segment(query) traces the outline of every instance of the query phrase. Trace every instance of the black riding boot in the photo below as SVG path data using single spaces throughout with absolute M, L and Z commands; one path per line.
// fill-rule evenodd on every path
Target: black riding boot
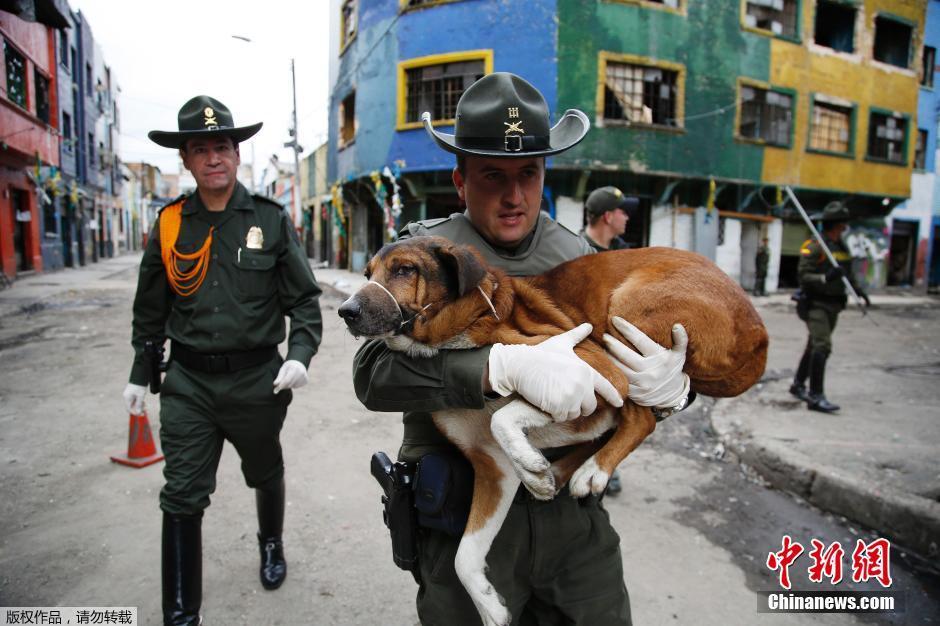
M 818 351 L 814 351 L 811 356 L 810 371 L 810 391 L 807 403 L 808 409 L 827 413 L 831 413 L 839 410 L 839 406 L 831 403 L 827 400 L 824 394 L 824 381 L 826 362 L 829 354 Z
M 172 515 L 164 513 L 162 536 L 162 605 L 164 617 L 164 626 L 198 626 L 201 622 L 200 611 L 202 586 L 201 515 L 193 516 Z
M 808 401 L 809 399 L 805 386 L 805 382 L 809 374 L 811 350 L 807 347 L 802 356 L 792 384 L 789 391 L 794 396 L 803 401 Z
M 287 567 L 283 552 L 282 536 L 285 506 L 285 484 L 282 478 L 261 488 L 256 489 L 256 499 L 259 528 L 258 537 L 261 557 L 260 574 L 261 583 L 265 589 L 274 590 L 281 586 L 286 577 Z

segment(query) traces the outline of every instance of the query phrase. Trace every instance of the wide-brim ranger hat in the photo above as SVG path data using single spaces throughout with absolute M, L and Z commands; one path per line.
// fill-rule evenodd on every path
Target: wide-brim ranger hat
M 567 110 L 556 125 L 550 127 L 548 106 L 542 94 L 531 84 L 519 76 L 504 72 L 496 72 L 480 78 L 462 94 L 456 109 L 454 134 L 441 133 L 433 128 L 430 112 L 423 113 L 422 118 L 425 129 L 442 149 L 457 155 L 506 158 L 550 156 L 571 148 L 583 139 L 590 127 L 590 121 L 584 113 L 575 109 Z
M 811 219 L 826 222 L 846 222 L 850 220 L 850 212 L 847 206 L 841 201 L 835 200 L 828 203 L 821 212 L 812 216 Z
M 236 144 L 245 140 L 256 134 L 263 124 L 259 123 L 239 127 L 235 126 L 231 112 L 223 103 L 209 96 L 199 95 L 186 102 L 178 112 L 178 131 L 150 131 L 147 136 L 157 144 L 169 148 L 182 148 L 188 140 L 201 137 L 215 137 L 219 136 L 230 137 Z

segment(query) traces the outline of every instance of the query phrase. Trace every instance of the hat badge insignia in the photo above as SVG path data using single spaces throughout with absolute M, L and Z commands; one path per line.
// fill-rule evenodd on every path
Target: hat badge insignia
M 205 118 L 204 125 L 208 127 L 218 127 L 218 122 L 215 116 L 214 110 L 210 107 L 206 107 L 203 112 Z
M 260 250 L 263 246 L 263 233 L 259 226 L 250 227 L 246 237 L 246 248 Z

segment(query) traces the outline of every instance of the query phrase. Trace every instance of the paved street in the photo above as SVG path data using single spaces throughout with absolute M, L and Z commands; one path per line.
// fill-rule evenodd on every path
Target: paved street
M 162 483 L 160 465 L 134 471 L 107 460 L 126 446 L 127 420 L 121 398 L 130 362 L 130 311 L 139 257 L 125 256 L 82 269 L 31 277 L 0 293 L 0 488 L 4 501 L 0 516 L 0 605 L 139 606 L 142 624 L 159 624 L 159 513 L 156 497 Z M 359 343 L 345 332 L 335 312 L 342 296 L 329 287 L 323 300 L 325 340 L 311 367 L 311 384 L 296 393 L 283 433 L 287 470 L 288 504 L 285 539 L 290 576 L 279 592 L 264 592 L 257 581 L 254 496 L 245 486 L 233 448 L 225 447 L 216 492 L 204 521 L 204 617 L 207 624 L 415 624 L 414 582 L 392 565 L 387 533 L 381 523 L 378 487 L 368 473 L 369 458 L 375 450 L 395 451 L 402 432 L 398 417 L 366 411 L 352 394 L 351 359 Z M 757 614 L 758 591 L 777 589 L 776 575 L 764 565 L 768 552 L 780 550 L 784 533 L 808 545 L 811 537 L 842 542 L 848 553 L 858 537 L 870 542 L 875 535 L 863 527 L 774 488 L 730 454 L 712 428 L 712 401 L 702 398 L 681 415 L 668 419 L 622 467 L 624 493 L 604 501 L 622 538 L 626 579 L 636 624 L 750 625 L 755 624 L 940 624 L 940 579 L 927 563 L 899 549 L 892 553 L 893 590 L 905 592 L 907 610 L 888 619 L 860 614 Z M 893 367 L 907 363 L 909 350 L 919 351 L 916 363 L 936 362 L 938 308 L 918 307 L 916 314 L 886 313 L 877 319 L 884 336 L 858 315 L 843 315 L 835 339 L 831 397 L 850 406 L 855 400 L 850 382 L 862 365 L 849 362 L 842 344 L 850 339 L 871 342 L 871 359 Z M 753 391 L 757 403 L 780 402 L 781 421 L 804 415 L 779 389 L 791 372 L 804 338 L 794 327 L 782 298 L 760 305 L 773 338 L 768 383 Z M 939 392 L 926 377 L 890 378 L 888 372 L 871 382 L 888 421 L 935 415 Z M 892 481 L 936 481 L 936 464 L 922 465 L 912 457 L 910 471 L 894 470 Z M 320 277 L 345 289 L 356 277 L 326 270 Z M 802 563 L 791 569 L 795 589 L 811 589 Z M 159 397 L 148 396 L 148 412 L 157 434 Z M 845 434 L 858 426 L 845 411 L 834 423 Z M 843 582 L 837 589 L 877 589 L 877 583 L 853 585 Z M 898 399 L 910 400 L 908 410 L 896 410 Z M 806 413 L 805 419 L 829 419 Z

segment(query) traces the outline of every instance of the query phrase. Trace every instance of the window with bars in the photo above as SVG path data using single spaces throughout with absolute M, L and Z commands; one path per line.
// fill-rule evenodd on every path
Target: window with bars
M 769 31 L 775 35 L 792 38 L 796 38 L 798 34 L 798 0 L 747 0 L 744 19 L 747 26 Z
M 912 26 L 886 16 L 879 15 L 875 19 L 875 35 L 873 56 L 876 60 L 899 67 L 906 68 L 910 66 L 910 48 L 913 32 Z
M 923 48 L 920 84 L 925 87 L 932 88 L 934 84 L 934 76 L 936 60 L 936 48 L 925 45 Z
M 678 72 L 658 67 L 607 61 L 606 66 L 603 118 L 608 121 L 626 121 L 636 124 L 643 124 L 669 126 L 679 126 L 676 117 Z
M 875 159 L 902 164 L 906 162 L 904 147 L 906 140 L 908 119 L 896 114 L 873 112 L 870 115 L 869 129 L 868 156 Z
M 46 124 L 50 124 L 50 82 L 48 78 L 36 69 L 34 69 L 34 81 L 36 112 L 36 116 Z
M 454 119 L 456 112 L 457 102 L 465 90 L 484 75 L 485 71 L 484 59 L 479 59 L 411 68 L 406 70 L 406 100 L 405 123 L 419 122 L 423 112 L 428 111 L 434 121 Z
M 357 9 L 358 0 L 344 0 L 341 6 L 340 50 L 343 51 L 349 43 L 356 35 L 358 26 Z
M 741 85 L 741 106 L 739 133 L 742 137 L 761 140 L 776 145 L 786 146 L 790 144 L 793 114 L 793 96 L 779 91 L 764 89 L 749 85 Z
M 352 92 L 344 98 L 339 107 L 339 146 L 344 147 L 354 140 L 356 133 L 355 98 L 355 92 Z
M 7 85 L 7 96 L 10 101 L 25 109 L 27 106 L 27 99 L 26 62 L 24 56 L 17 50 L 4 38 L 4 51 Z
M 813 103 L 809 145 L 809 149 L 838 153 L 849 153 L 851 149 L 853 108 L 815 100 Z
M 915 169 L 926 170 L 926 148 L 928 140 L 928 131 L 923 129 L 918 129 L 917 139 L 915 148 L 914 167 Z

